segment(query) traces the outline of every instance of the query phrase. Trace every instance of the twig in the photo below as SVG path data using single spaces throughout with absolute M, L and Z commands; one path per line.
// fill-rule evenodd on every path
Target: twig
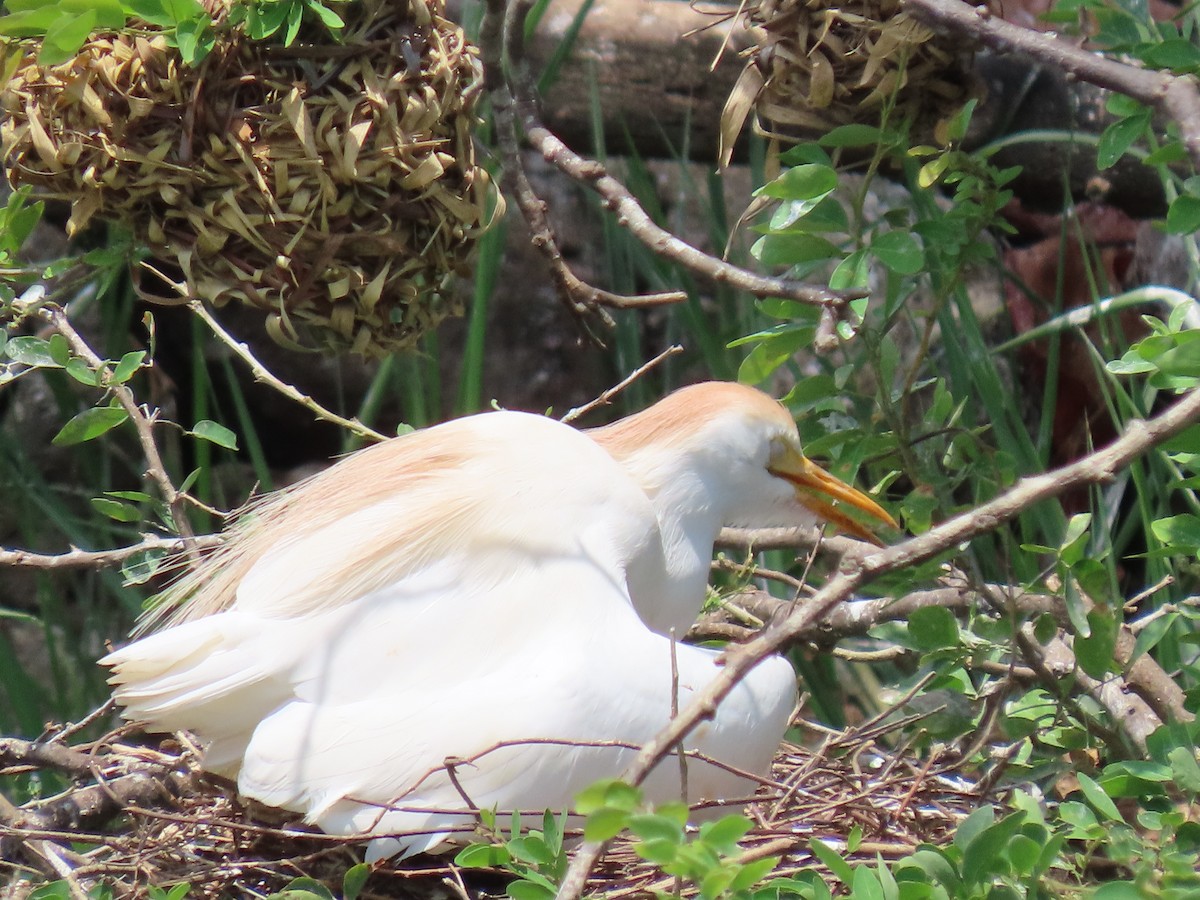
M 879 662 L 896 660 L 912 653 L 911 649 L 897 645 L 893 645 L 876 650 L 864 651 L 854 651 L 844 648 L 836 647 L 831 650 L 832 656 L 851 662 Z
M 237 340 L 213 317 L 199 300 L 189 300 L 187 306 L 212 332 L 224 344 L 249 367 L 256 381 L 265 384 L 313 413 L 317 418 L 340 426 L 365 439 L 379 442 L 387 440 L 387 436 L 369 427 L 356 418 L 345 418 L 325 408 L 313 398 L 275 376 L 251 352 L 246 344 Z
M 653 358 L 640 366 L 619 382 L 604 391 L 594 399 L 579 407 L 572 408 L 561 419 L 562 423 L 571 424 L 578 419 L 600 407 L 609 405 L 614 398 L 636 381 L 644 376 L 663 361 L 683 351 L 683 347 L 677 344 L 669 347 Z
M 1164 72 L 1139 68 L 1112 60 L 1060 40 L 1049 34 L 1036 32 L 994 17 L 986 6 L 973 6 L 958 0 L 903 0 L 903 8 L 925 23 L 978 42 L 1000 53 L 1020 52 L 1041 63 L 1053 66 L 1080 80 L 1124 94 L 1173 118 L 1179 125 L 1182 138 L 1194 165 L 1200 168 L 1200 93 L 1192 76 L 1177 76 Z
M 645 746 L 622 777 L 638 785 L 655 765 L 702 720 L 714 717 L 718 705 L 750 670 L 763 659 L 788 645 L 855 591 L 882 575 L 912 566 L 995 529 L 1037 503 L 1084 485 L 1110 482 L 1119 470 L 1200 418 L 1200 388 L 1185 395 L 1164 412 L 1145 422 L 1131 422 L 1123 435 L 1107 447 L 1059 469 L 1022 479 L 1002 495 L 974 510 L 955 517 L 921 535 L 890 547 L 874 549 L 854 564 L 844 564 L 812 598 L 781 623 L 775 624 L 751 641 L 728 652 L 724 667 L 703 690 L 697 692 L 685 709 Z M 559 900 L 579 900 L 589 873 L 606 844 L 586 841 L 575 853 L 557 896 Z
M 147 464 L 147 474 L 158 486 L 160 492 L 172 515 L 172 521 L 189 553 L 195 549 L 193 532 L 188 520 L 185 496 L 176 489 L 167 472 L 153 435 L 157 411 L 150 412 L 139 405 L 131 389 L 127 385 L 111 383 L 112 371 L 74 329 L 65 311 L 57 305 L 46 304 L 36 308 L 33 313 L 49 322 L 55 330 L 65 338 L 75 354 L 86 361 L 89 367 L 99 375 L 101 384 L 113 394 L 135 427 Z
M 534 84 L 524 57 L 524 22 L 532 0 L 488 0 L 480 41 L 486 77 L 498 126 L 515 143 L 516 123 L 523 128 L 527 142 L 560 171 L 599 195 L 605 207 L 615 214 L 617 222 L 656 254 L 688 268 L 715 283 L 726 284 L 759 297 L 783 297 L 810 304 L 842 309 L 848 301 L 866 295 L 861 291 L 836 291 L 825 286 L 756 274 L 701 251 L 656 224 L 624 184 L 611 176 L 600 162 L 579 157 L 543 124 L 537 114 Z M 544 221 L 544 204 L 530 189 L 529 207 Z M 535 242 L 544 241 L 549 231 L 535 226 Z M 505 147 L 507 157 L 511 160 L 514 147 Z M 503 65 L 506 57 L 509 66 L 507 79 Z M 664 302 L 662 294 L 651 302 Z M 525 207 L 519 192 L 518 203 Z M 634 298 L 642 306 L 644 298 Z
M 547 206 L 538 196 L 528 178 L 522 158 L 513 98 L 504 75 L 505 7 L 503 0 L 487 3 L 481 28 L 480 45 L 486 85 L 490 95 L 499 146 L 505 165 L 505 179 L 531 231 L 531 242 L 544 256 L 549 266 L 550 273 L 570 311 L 582 320 L 589 314 L 597 316 L 603 325 L 611 328 L 615 323 L 603 307 L 630 308 L 668 304 L 686 300 L 686 293 L 675 291 L 638 296 L 620 295 L 594 287 L 578 278 L 565 263 L 547 216 Z
M 103 568 L 119 565 L 140 553 L 152 550 L 165 550 L 168 554 L 183 552 L 190 548 L 183 538 L 166 538 L 155 535 L 145 535 L 138 544 L 108 550 L 92 551 L 75 548 L 59 554 L 43 554 L 20 549 L 0 548 L 0 566 L 37 568 L 46 570 L 75 568 Z M 205 549 L 219 545 L 222 539 L 217 535 L 193 536 L 190 549 Z

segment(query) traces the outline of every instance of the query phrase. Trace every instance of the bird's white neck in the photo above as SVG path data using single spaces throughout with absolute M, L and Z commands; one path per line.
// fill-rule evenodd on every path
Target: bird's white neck
M 695 620 L 704 604 L 714 543 L 722 525 L 722 509 L 705 483 L 694 475 L 675 472 L 663 479 L 644 477 L 641 483 L 654 508 L 662 538 L 663 558 L 657 566 L 648 566 L 644 578 L 635 566 L 630 569 L 629 585 L 632 599 L 641 618 L 651 629 L 665 635 L 674 627 L 676 637 L 681 639 Z

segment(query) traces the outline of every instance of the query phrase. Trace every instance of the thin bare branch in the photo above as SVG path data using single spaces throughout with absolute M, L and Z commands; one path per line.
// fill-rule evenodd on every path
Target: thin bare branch
M 105 568 L 120 565 L 136 555 L 152 550 L 163 550 L 170 554 L 187 551 L 188 547 L 183 538 L 167 538 L 155 535 L 145 535 L 140 543 L 110 550 L 92 551 L 75 548 L 59 554 L 44 554 L 25 550 L 0 548 L 0 567 L 24 567 L 50 570 L 77 568 Z M 195 549 L 205 549 L 219 545 L 222 539 L 216 535 L 194 536 L 191 547 Z
M 597 161 L 580 157 L 543 125 L 536 111 L 536 93 L 524 54 L 524 22 L 532 0 L 488 0 L 480 41 L 486 77 L 508 163 L 515 159 L 517 125 L 523 129 L 526 141 L 564 174 L 595 192 L 620 224 L 653 252 L 713 281 L 761 297 L 784 297 L 811 304 L 841 309 L 848 301 L 865 295 L 863 291 L 836 291 L 824 286 L 787 279 L 759 275 L 703 252 L 657 225 L 629 190 Z M 544 217 L 545 205 L 519 173 L 517 200 L 533 227 L 535 244 L 552 259 L 558 283 L 564 285 L 563 266 Z M 567 280 L 565 288 L 575 313 L 595 310 L 595 304 L 627 306 L 629 298 L 610 298 L 584 284 L 592 296 Z M 651 303 L 671 302 L 668 295 L 652 295 Z M 632 298 L 637 305 L 646 305 L 646 298 Z
M 267 385 L 313 413 L 317 418 L 340 426 L 365 439 L 378 442 L 388 440 L 387 436 L 371 428 L 355 418 L 345 418 L 325 408 L 313 398 L 275 376 L 251 352 L 246 344 L 237 340 L 222 327 L 200 301 L 192 300 L 187 303 L 188 308 L 210 329 L 215 336 L 249 367 L 256 381 Z
M 632 384 L 670 357 L 682 352 L 684 347 L 676 344 L 671 346 L 647 362 L 641 365 L 618 383 L 604 391 L 594 399 L 579 407 L 573 408 L 562 417 L 561 421 L 570 425 L 580 418 L 600 407 L 609 405 L 613 399 Z

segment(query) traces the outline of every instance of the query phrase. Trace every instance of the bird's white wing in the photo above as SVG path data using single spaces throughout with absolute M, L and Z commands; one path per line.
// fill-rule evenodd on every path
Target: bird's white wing
M 300 810 L 329 833 L 423 833 L 374 843 L 371 856 L 423 850 L 443 842 L 447 831 L 472 822 L 466 798 L 481 808 L 565 809 L 577 792 L 599 778 L 619 776 L 635 752 L 610 743 L 645 744 L 668 722 L 672 705 L 671 643 L 649 632 L 633 612 L 620 579 L 581 547 L 581 553 L 512 567 L 504 583 L 477 593 L 458 585 L 453 622 L 433 611 L 419 626 L 437 629 L 437 640 L 415 640 L 402 632 L 414 623 L 389 590 L 364 599 L 329 631 L 326 653 L 308 664 L 292 698 L 261 722 L 247 748 L 238 787 L 246 795 L 270 804 Z M 698 748 L 741 768 L 763 770 L 778 743 L 794 704 L 794 672 L 777 659 L 756 671 L 722 706 L 697 739 Z M 678 645 L 679 704 L 719 672 L 711 651 Z M 692 797 L 744 795 L 753 787 L 717 769 L 693 762 Z M 661 800 L 678 797 L 677 766 L 672 760 L 651 787 Z M 449 777 L 446 760 L 463 760 Z M 610 742 L 608 746 L 584 746 L 578 742 Z

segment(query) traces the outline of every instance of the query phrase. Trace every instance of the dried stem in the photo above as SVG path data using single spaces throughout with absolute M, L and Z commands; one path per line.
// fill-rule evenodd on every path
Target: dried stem
M 666 359 L 683 351 L 683 347 L 679 345 L 673 345 L 636 369 L 618 383 L 604 391 L 594 399 L 579 407 L 573 408 L 562 417 L 561 422 L 571 424 L 580 418 L 600 407 L 609 405 L 615 397 Z
M 355 418 L 345 418 L 325 408 L 314 399 L 278 378 L 253 355 L 245 343 L 240 342 L 222 327 L 200 301 L 192 300 L 187 303 L 188 308 L 205 323 L 215 336 L 249 367 L 256 381 L 267 385 L 291 400 L 311 411 L 317 418 L 340 426 L 365 439 L 378 442 L 388 440 L 387 436 L 371 428 Z
M 669 304 L 684 301 L 687 295 L 679 290 L 638 296 L 620 295 L 594 287 L 577 277 L 565 262 L 547 216 L 547 205 L 540 199 L 529 180 L 522 158 L 513 95 L 504 76 L 504 34 L 507 26 L 505 3 L 500 1 L 487 3 L 481 30 L 480 47 L 485 73 L 485 84 L 489 92 L 500 151 L 505 163 L 505 179 L 531 231 L 531 243 L 545 256 L 552 277 L 569 309 L 576 317 L 585 320 L 588 315 L 596 315 L 604 326 L 611 327 L 615 324 L 604 308 L 633 308 Z
M 144 535 L 143 540 L 136 544 L 111 550 L 91 551 L 74 548 L 66 552 L 55 554 L 44 554 L 18 549 L 0 548 L 0 566 L 37 568 L 49 570 L 75 568 L 104 568 L 118 565 L 143 552 L 154 550 L 165 550 L 168 554 L 179 553 L 189 549 L 189 545 L 181 538 L 166 538 L 154 535 Z M 222 539 L 216 535 L 193 536 L 190 549 L 205 549 L 219 545 Z

